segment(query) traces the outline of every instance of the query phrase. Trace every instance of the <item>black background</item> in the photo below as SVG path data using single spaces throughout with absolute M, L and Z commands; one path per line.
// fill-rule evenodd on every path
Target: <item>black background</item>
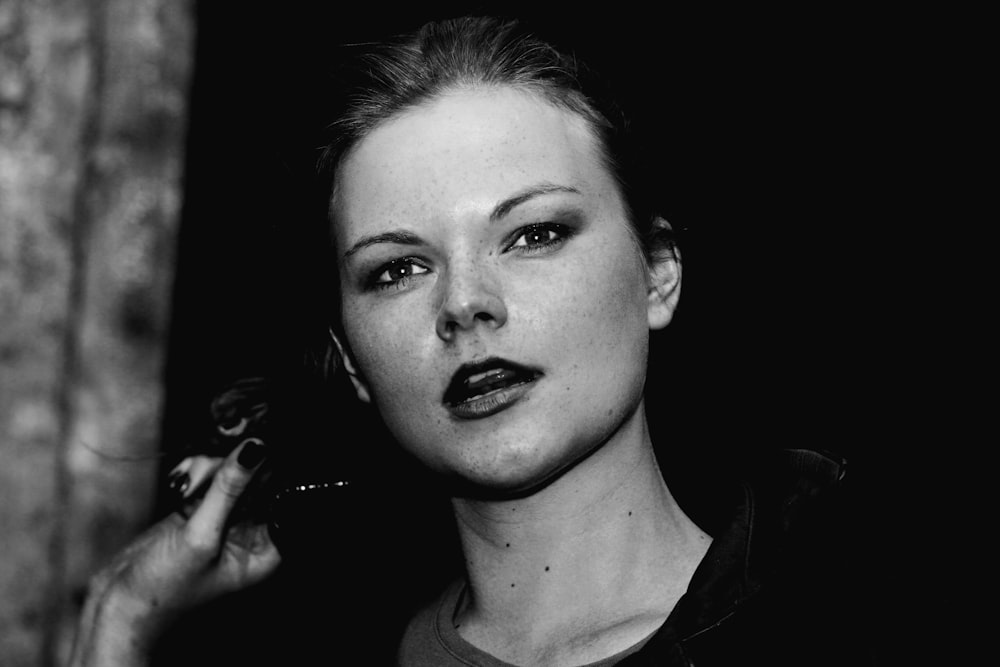
M 340 3 L 202 3 L 198 5 L 199 32 L 169 367 L 165 446 L 182 441 L 196 429 L 210 394 L 232 378 L 271 372 L 291 362 L 309 313 L 325 307 L 311 267 L 308 220 L 319 211 L 309 187 L 319 128 L 330 118 L 327 73 L 337 57 L 336 46 L 416 27 L 425 20 L 463 13 L 498 13 L 518 16 L 605 70 L 635 108 L 637 127 L 660 152 L 668 220 L 683 232 L 684 290 L 676 322 L 655 338 L 648 390 L 652 426 L 669 467 L 689 466 L 697 480 L 717 466 L 736 467 L 768 448 L 787 446 L 832 449 L 847 455 L 857 490 L 858 540 L 869 543 L 873 569 L 882 571 L 881 601 L 904 590 L 912 519 L 922 505 L 909 478 L 921 442 L 933 441 L 938 431 L 922 400 L 929 390 L 925 304 L 935 287 L 918 279 L 927 240 L 934 232 L 933 194 L 921 172 L 934 141 L 926 135 L 926 79 L 935 69 L 935 33 L 910 17 L 867 10 L 644 9 L 574 5 L 540 8 L 531 3 L 432 4 L 433 9 L 344 8 Z M 404 572 L 437 560 L 434 529 L 425 542 L 395 563 Z M 349 421 L 338 413 L 344 435 Z M 366 436 L 350 434 L 350 446 Z

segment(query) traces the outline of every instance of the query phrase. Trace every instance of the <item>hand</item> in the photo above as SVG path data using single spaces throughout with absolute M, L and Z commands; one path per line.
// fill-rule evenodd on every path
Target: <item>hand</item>
M 229 519 L 237 501 L 263 459 L 264 444 L 251 437 L 234 450 L 219 467 L 203 499 L 187 520 L 177 513 L 167 517 L 138 538 L 93 579 L 79 628 L 70 665 L 78 667 L 97 665 L 119 666 L 144 664 L 153 643 L 177 615 L 200 604 L 250 586 L 263 580 L 277 568 L 281 558 L 264 525 L 230 525 Z

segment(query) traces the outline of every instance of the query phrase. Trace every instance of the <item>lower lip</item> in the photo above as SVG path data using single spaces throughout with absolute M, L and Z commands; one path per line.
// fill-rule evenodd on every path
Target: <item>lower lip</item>
M 497 390 L 481 396 L 456 404 L 446 406 L 450 413 L 456 418 L 466 420 L 482 419 L 496 414 L 510 407 L 520 400 L 533 386 L 535 379 L 527 382 Z

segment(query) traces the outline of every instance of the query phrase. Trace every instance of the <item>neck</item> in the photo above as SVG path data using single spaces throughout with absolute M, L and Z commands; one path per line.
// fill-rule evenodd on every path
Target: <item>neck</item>
M 629 647 L 659 626 L 683 593 L 710 540 L 677 506 L 659 471 L 641 409 L 602 447 L 539 492 L 514 500 L 488 501 L 457 498 L 453 502 L 466 561 L 467 593 L 455 619 L 468 641 L 506 660 L 561 664 L 598 659 Z

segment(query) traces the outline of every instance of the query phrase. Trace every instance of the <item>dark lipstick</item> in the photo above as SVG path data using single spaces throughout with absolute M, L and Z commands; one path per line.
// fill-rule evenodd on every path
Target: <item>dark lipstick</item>
M 443 396 L 443 402 L 453 415 L 462 419 L 477 419 L 493 415 L 512 405 L 527 393 L 532 383 L 543 375 L 540 370 L 499 358 L 490 358 L 479 362 L 465 364 L 457 370 Z

